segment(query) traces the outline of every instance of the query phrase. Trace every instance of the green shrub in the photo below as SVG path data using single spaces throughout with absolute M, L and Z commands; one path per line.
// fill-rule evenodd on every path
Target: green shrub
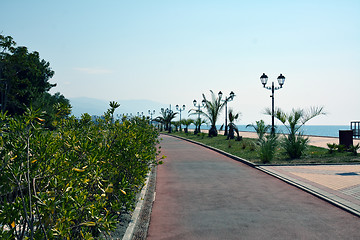
M 309 139 L 303 136 L 301 129 L 304 124 L 313 118 L 317 116 L 326 114 L 323 107 L 312 107 L 308 110 L 300 109 L 294 109 L 289 113 L 284 112 L 280 109 L 276 109 L 274 117 L 278 119 L 286 128 L 288 132 L 286 135 L 284 133 L 283 144 L 284 148 L 290 159 L 296 159 L 301 157 L 304 153 L 307 148 L 308 142 L 309 144 Z M 269 115 L 272 115 L 272 111 L 270 109 L 266 109 L 266 113 Z
M 298 133 L 299 134 L 289 135 L 287 136 L 282 139 L 282 145 L 284 149 L 290 158 L 291 159 L 296 159 L 301 157 L 307 148 L 308 146 L 309 138 L 303 136 L 302 134 Z
M 334 143 L 333 144 L 327 143 L 327 145 L 329 149 L 328 150 L 330 154 L 333 154 L 336 149 L 337 149 L 338 145 Z
M 347 149 L 348 148 L 344 145 L 337 145 L 337 151 L 341 153 L 345 152 Z
M 156 148 L 158 133 L 146 120 L 138 118 L 113 123 L 109 112 L 105 115 L 105 119 L 100 119 L 93 123 L 86 113 L 79 121 L 73 117 L 56 122 L 57 131 L 53 132 L 41 127 L 43 121 L 38 112 L 29 109 L 22 117 L 12 118 L 0 113 L 0 120 L 1 133 L 0 142 L 1 147 L 0 156 L 0 227 L 0 238 L 23 239 L 88 239 L 99 236 L 100 232 L 106 233 L 114 229 L 117 215 L 125 209 L 131 210 L 134 205 L 136 194 L 142 187 L 151 164 L 156 164 L 156 157 L 158 153 Z
M 351 152 L 353 156 L 357 156 L 359 154 L 357 152 L 360 148 L 360 144 L 359 143 L 356 145 L 352 145 L 349 147 L 349 151 Z
M 276 151 L 277 143 L 278 145 L 277 137 L 276 135 L 270 134 L 258 140 L 259 150 L 259 157 L 263 164 L 264 163 L 270 163 L 271 161 L 274 157 Z

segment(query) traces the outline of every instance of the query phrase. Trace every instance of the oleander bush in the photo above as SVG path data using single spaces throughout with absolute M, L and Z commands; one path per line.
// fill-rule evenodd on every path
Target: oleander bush
M 113 122 L 111 114 L 108 110 L 103 119 L 99 119 L 93 122 L 88 114 L 84 114 L 79 120 L 73 117 L 55 122 L 56 131 L 51 131 L 44 128 L 40 112 L 28 109 L 25 114 L 19 117 L 11 117 L 0 112 L 0 125 L 1 129 L 0 144 L 0 239 L 92 239 L 98 237 L 101 233 L 106 236 L 115 227 L 118 215 L 125 210 L 131 210 L 134 206 L 136 195 L 142 187 L 151 165 L 159 163 L 158 154 L 156 146 L 158 142 L 158 132 L 143 118 L 125 119 L 121 122 L 117 121 Z

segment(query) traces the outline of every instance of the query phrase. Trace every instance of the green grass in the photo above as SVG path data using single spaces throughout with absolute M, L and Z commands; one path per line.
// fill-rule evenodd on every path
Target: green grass
M 226 140 L 226 136 L 220 135 L 211 138 L 207 136 L 207 134 L 202 133 L 198 135 L 191 133 L 186 134 L 182 132 L 176 132 L 171 134 L 189 139 L 214 147 L 257 164 L 262 164 L 259 158 L 257 150 L 256 139 L 245 138 L 241 141 L 230 140 Z M 309 145 L 309 146 L 302 158 L 290 160 L 280 145 L 277 149 L 274 159 L 272 160 L 270 164 L 311 164 L 318 163 L 316 164 L 335 163 L 360 163 L 360 156 L 352 156 L 349 152 L 345 152 L 341 153 L 339 152 L 329 153 L 328 149 Z

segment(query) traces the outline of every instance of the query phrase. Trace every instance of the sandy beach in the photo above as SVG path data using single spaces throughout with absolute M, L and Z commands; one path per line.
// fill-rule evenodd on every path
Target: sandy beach
M 339 138 L 337 137 L 331 137 L 313 136 L 308 136 L 310 140 L 310 145 L 316 146 L 319 147 L 328 148 L 327 144 L 330 143 L 330 144 L 334 143 L 339 144 Z M 257 138 L 257 134 L 254 132 L 243 131 L 239 132 L 240 136 L 244 137 L 245 138 Z M 360 139 L 353 139 L 353 144 L 355 145 L 359 143 L 360 145 Z M 202 129 L 201 128 L 201 132 L 206 133 L 208 133 L 208 130 Z M 224 134 L 224 131 L 218 131 L 219 134 Z M 193 129 L 189 129 L 189 131 L 193 131 Z

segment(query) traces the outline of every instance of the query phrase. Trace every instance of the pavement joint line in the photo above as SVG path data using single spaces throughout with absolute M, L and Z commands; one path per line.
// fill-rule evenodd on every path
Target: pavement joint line
M 199 145 L 212 150 L 229 157 L 235 160 L 243 163 L 258 170 L 277 178 L 291 185 L 296 187 L 317 197 L 323 200 L 352 214 L 360 218 L 360 211 L 354 208 L 349 206 L 347 206 L 352 204 L 350 203 L 347 205 L 339 201 L 326 196 L 331 194 L 329 193 L 325 194 L 321 194 L 322 191 L 313 186 L 309 187 L 304 186 L 306 183 L 299 183 L 296 181 L 291 180 L 281 175 L 267 169 L 262 168 L 265 165 L 258 165 L 246 160 L 234 155 L 228 153 L 222 150 L 204 144 L 193 140 L 184 138 L 179 136 L 169 135 L 171 134 L 162 133 L 162 134 L 180 139 Z M 319 164 L 305 164 L 308 165 L 319 165 Z M 327 164 L 320 164 L 325 166 Z M 341 199 L 341 201 L 348 201 Z M 338 198 L 335 195 L 334 198 Z M 313 189 L 319 190 L 317 191 Z M 276 165 L 281 166 L 283 165 Z M 277 166 L 273 165 L 271 166 Z
M 123 240 L 131 240 L 134 234 L 135 230 L 135 228 L 137 225 L 141 211 L 145 202 L 145 197 L 148 189 L 149 183 L 152 173 L 151 168 L 146 178 L 146 180 L 144 186 L 141 191 L 135 208 L 132 214 L 132 217 L 130 222 L 122 239 Z

